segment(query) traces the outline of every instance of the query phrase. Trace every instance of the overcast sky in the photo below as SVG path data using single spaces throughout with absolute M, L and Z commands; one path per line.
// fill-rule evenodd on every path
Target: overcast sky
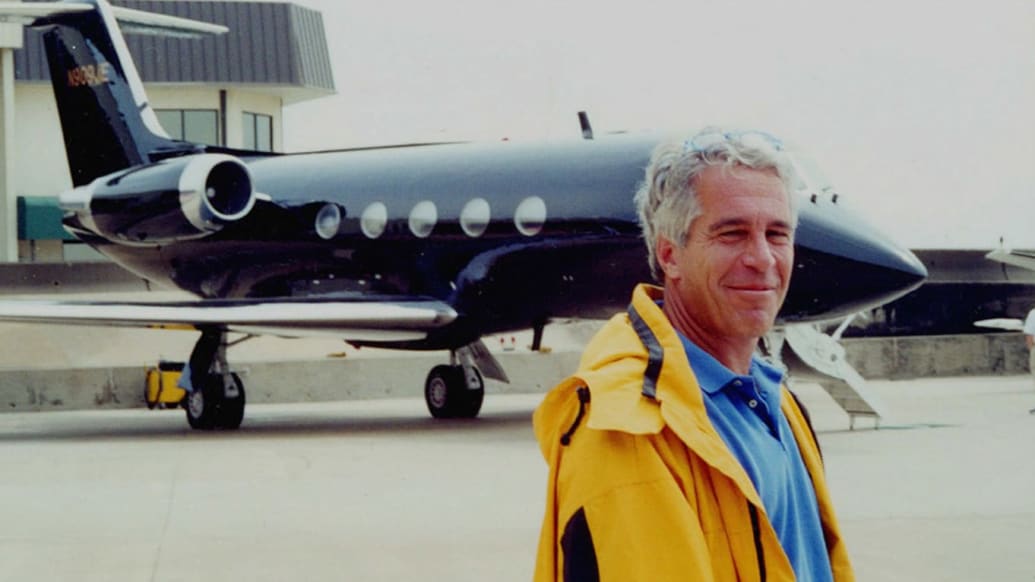
M 1035 248 L 1035 1 L 1007 0 L 944 3 L 927 0 L 733 2 L 700 0 L 620 2 L 565 0 L 391 2 L 382 0 L 293 0 L 322 12 L 338 94 L 285 109 L 285 147 L 290 151 L 433 140 L 563 139 L 579 137 L 576 111 L 587 110 L 596 132 L 691 128 L 714 123 L 762 128 L 805 147 L 850 205 L 898 241 L 914 248 L 992 248 L 1002 236 L 1015 247 Z

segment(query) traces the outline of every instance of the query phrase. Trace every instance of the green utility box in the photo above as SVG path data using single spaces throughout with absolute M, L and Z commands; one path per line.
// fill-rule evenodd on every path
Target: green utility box
M 62 226 L 63 211 L 59 207 L 57 198 L 51 197 L 32 197 L 18 196 L 17 201 L 17 218 L 18 240 L 36 241 L 49 240 L 76 240 Z

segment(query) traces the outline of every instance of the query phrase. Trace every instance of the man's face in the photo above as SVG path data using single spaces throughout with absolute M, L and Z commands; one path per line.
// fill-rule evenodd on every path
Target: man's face
M 675 299 L 679 305 L 667 306 L 677 328 L 698 344 L 715 341 L 748 340 L 756 341 L 770 329 L 787 292 L 793 261 L 793 221 L 787 193 L 777 173 L 735 166 L 725 168 L 716 166 L 705 169 L 695 183 L 702 213 L 691 223 L 687 244 L 680 248 L 676 242 L 661 240 L 658 246 L 658 258 L 664 272 L 668 301 Z

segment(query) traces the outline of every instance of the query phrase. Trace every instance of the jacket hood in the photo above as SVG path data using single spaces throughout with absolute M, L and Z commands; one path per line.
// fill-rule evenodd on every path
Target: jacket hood
M 596 430 L 614 430 L 634 434 L 656 434 L 668 424 L 686 444 L 725 472 L 745 476 L 708 419 L 700 388 L 690 367 L 682 342 L 657 303 L 662 298 L 662 289 L 649 285 L 641 285 L 635 288 L 629 311 L 612 317 L 588 343 L 576 373 L 551 390 L 535 413 L 534 428 L 544 456 L 549 459 L 553 450 L 560 444 L 560 437 L 581 423 Z M 576 391 L 581 386 L 587 387 L 591 396 L 588 406 L 580 405 Z M 584 418 L 576 411 L 586 407 Z M 653 336 L 646 339 L 640 334 Z

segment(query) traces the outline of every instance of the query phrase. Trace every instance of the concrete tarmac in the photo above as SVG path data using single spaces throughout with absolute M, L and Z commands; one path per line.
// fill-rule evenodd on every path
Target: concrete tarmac
M 189 431 L 181 411 L 111 410 L 0 414 L 0 451 L 4 472 L 0 485 L 0 580 L 155 581 L 371 580 L 525 581 L 531 578 L 547 474 L 528 420 L 542 394 L 488 394 L 482 416 L 472 421 L 433 421 L 419 398 L 249 406 L 241 431 L 208 433 Z M 849 549 L 860 581 L 1034 581 L 1035 573 L 1035 474 L 1031 461 L 1035 436 L 1035 389 L 1027 376 L 875 381 L 871 384 L 895 414 L 895 425 L 849 431 L 847 417 L 817 385 L 798 386 L 815 419 Z

